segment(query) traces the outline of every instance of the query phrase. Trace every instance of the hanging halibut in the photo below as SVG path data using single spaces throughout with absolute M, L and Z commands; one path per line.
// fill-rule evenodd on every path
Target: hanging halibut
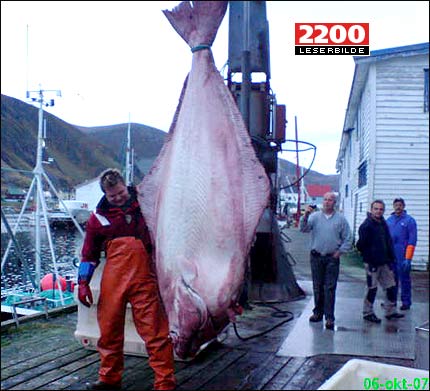
M 139 201 L 155 246 L 155 259 L 160 291 L 168 317 L 176 355 L 181 358 L 193 357 L 203 344 L 216 337 L 234 318 L 243 283 L 247 256 L 253 241 L 259 219 L 268 203 L 270 184 L 264 169 L 257 158 L 241 115 L 231 94 L 217 69 L 210 49 L 227 8 L 227 1 L 197 1 L 181 3 L 171 11 L 163 11 L 174 28 L 192 49 L 192 66 L 184 85 L 174 119 L 164 145 L 153 166 L 138 187 Z

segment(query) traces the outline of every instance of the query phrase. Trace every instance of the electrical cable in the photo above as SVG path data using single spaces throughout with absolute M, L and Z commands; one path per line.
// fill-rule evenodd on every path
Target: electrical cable
M 221 76 L 227 67 L 228 65 L 228 59 L 222 67 L 221 66 L 220 72 Z M 227 80 L 228 75 L 227 77 L 223 76 L 223 79 L 226 80 Z
M 280 309 L 272 305 L 265 303 L 261 303 L 263 304 L 258 304 L 260 305 L 268 307 L 275 309 L 275 311 L 271 313 L 272 318 L 273 317 L 280 318 L 289 316 L 288 317 L 288 318 L 270 328 L 269 329 L 251 336 L 245 337 L 240 336 L 237 329 L 236 322 L 233 322 L 233 327 L 236 335 L 241 341 L 245 341 L 262 336 L 272 331 L 276 328 L 294 319 L 294 315 L 291 311 L 283 310 Z
M 233 322 L 233 327 L 236 335 L 241 341 L 245 341 L 262 336 L 272 331 L 276 328 L 294 319 L 294 314 L 290 311 L 281 309 L 273 305 L 266 302 L 254 302 L 255 305 L 261 305 L 259 306 L 269 307 L 275 310 L 275 311 L 271 313 L 271 317 L 279 318 L 288 317 L 288 318 L 270 328 L 269 329 L 251 336 L 245 337 L 240 336 L 237 329 L 236 322 Z M 276 303 L 281 304 L 301 300 L 306 296 L 303 291 L 303 294 L 290 300 L 277 301 Z M 288 255 L 293 259 L 294 263 L 297 263 L 293 256 L 289 253 L 287 253 L 287 257 L 286 262 L 288 262 Z M 260 292 L 260 297 L 262 296 L 262 292 Z M 260 286 L 260 290 L 263 288 Z
M 280 309 L 274 306 L 264 302 L 265 303 L 257 304 L 275 309 L 275 311 L 271 313 L 271 316 L 278 318 L 288 317 L 288 318 L 270 328 L 269 329 L 251 336 L 245 337 L 240 336 L 239 331 L 238 333 L 236 322 L 232 322 L 234 330 L 236 335 L 241 341 L 245 341 L 262 336 L 270 332 L 284 324 L 294 319 L 294 314 L 290 311 Z M 296 185 L 299 181 L 305 177 L 310 170 L 315 160 L 316 154 L 316 146 L 308 142 L 295 140 L 287 140 L 284 142 L 290 142 L 306 144 L 310 146 L 310 148 L 303 149 L 301 150 L 297 149 L 291 150 L 280 150 L 285 151 L 304 152 L 309 150 L 313 150 L 314 152 L 312 160 L 309 166 L 301 176 L 293 183 L 287 186 L 279 188 L 281 190 Z M 266 144 L 264 139 L 259 136 L 252 136 L 251 139 L 256 142 L 260 144 Z M 282 301 L 277 303 L 283 303 Z M 303 298 L 301 297 L 296 300 Z
M 294 182 L 293 183 L 286 186 L 280 187 L 279 190 L 282 190 L 296 185 L 307 175 L 311 168 L 315 160 L 317 147 L 311 143 L 303 141 L 298 140 L 294 140 L 288 139 L 290 140 L 285 140 L 285 142 L 290 142 L 306 144 L 311 146 L 311 148 L 309 148 L 301 150 L 296 148 L 291 150 L 285 149 L 286 150 L 281 150 L 282 153 L 283 151 L 290 152 L 302 152 L 314 149 L 314 152 L 312 160 L 309 166 L 301 176 Z

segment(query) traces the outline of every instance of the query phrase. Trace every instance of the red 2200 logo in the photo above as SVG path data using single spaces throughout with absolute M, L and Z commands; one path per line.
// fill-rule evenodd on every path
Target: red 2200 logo
M 295 45 L 305 45 L 309 46 L 320 45 L 369 45 L 369 23 L 295 23 Z

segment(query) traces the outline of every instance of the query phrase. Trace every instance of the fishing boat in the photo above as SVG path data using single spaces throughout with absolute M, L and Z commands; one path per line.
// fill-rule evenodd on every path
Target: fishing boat
M 75 277 L 71 275 L 61 276 L 57 279 L 53 273 L 48 273 L 42 279 L 40 283 L 40 291 L 30 284 L 22 285 L 18 285 L 12 288 L 6 289 L 2 289 L 1 298 L 1 322 L 11 319 L 14 319 L 17 324 L 19 324 L 19 318 L 25 316 L 38 315 L 43 312 L 48 316 L 48 311 L 57 308 L 76 304 L 73 292 L 76 282 Z
M 61 226 L 66 227 L 74 227 L 74 223 L 72 217 L 72 215 L 79 225 L 84 226 L 88 220 L 90 216 L 91 212 L 88 207 L 88 203 L 84 201 L 76 200 L 63 200 L 64 206 L 59 202 L 58 207 L 49 211 L 48 216 L 50 226 L 55 227 Z M 64 208 L 67 207 L 67 210 Z

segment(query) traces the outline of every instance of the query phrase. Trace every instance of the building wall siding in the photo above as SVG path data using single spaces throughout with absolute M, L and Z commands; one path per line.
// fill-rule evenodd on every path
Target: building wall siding
M 405 199 L 407 211 L 416 219 L 418 228 L 418 242 L 414 257 L 415 268 L 425 268 L 428 261 L 429 249 L 428 245 L 429 229 L 429 152 L 428 113 L 423 113 L 423 97 L 424 75 L 423 69 L 428 66 L 428 58 L 424 56 L 416 56 L 409 58 L 398 58 L 377 64 L 376 93 L 376 145 L 377 151 L 375 169 L 375 195 L 385 200 L 387 204 L 386 218 L 392 210 L 392 200 L 399 196 Z
M 374 88 L 374 72 L 369 71 L 367 81 L 361 99 L 358 115 L 359 119 L 357 125 L 360 130 L 355 141 L 356 149 L 359 153 L 354 156 L 352 167 L 355 167 L 354 174 L 355 195 L 353 208 L 354 212 L 353 216 L 351 229 L 354 229 L 353 236 L 355 240 L 358 240 L 358 231 L 360 226 L 367 217 L 371 195 L 371 187 L 373 180 L 371 176 L 372 171 L 371 166 L 373 162 L 371 157 L 372 153 L 372 147 L 371 143 L 372 135 L 372 117 L 373 113 L 372 104 L 372 92 Z M 359 167 L 364 161 L 367 165 L 367 184 L 359 188 Z M 360 158 L 360 143 L 363 144 L 362 158 Z
M 353 236 L 357 240 L 359 226 L 366 216 L 371 201 L 375 199 L 383 199 L 387 206 L 385 218 L 392 212 L 392 202 L 395 197 L 405 198 L 407 212 L 416 219 L 418 227 L 418 242 L 413 261 L 413 269 L 422 270 L 428 267 L 429 256 L 429 114 L 423 111 L 424 68 L 428 68 L 428 55 L 394 57 L 370 64 L 366 82 L 364 86 L 357 112 L 356 129 L 352 132 L 340 170 L 340 182 L 341 196 L 344 195 L 345 184 L 348 184 L 349 192 L 348 199 L 341 200 L 345 215 L 354 231 Z M 368 185 L 358 188 L 358 167 L 365 160 L 367 161 Z
M 366 186 L 357 191 L 357 195 L 356 199 L 357 203 L 356 208 L 358 209 L 356 210 L 355 223 L 353 220 L 355 231 L 353 234 L 356 242 L 358 239 L 358 231 L 360 226 L 364 221 L 367 217 L 367 212 L 369 211 L 370 205 L 368 199 L 368 187 Z

